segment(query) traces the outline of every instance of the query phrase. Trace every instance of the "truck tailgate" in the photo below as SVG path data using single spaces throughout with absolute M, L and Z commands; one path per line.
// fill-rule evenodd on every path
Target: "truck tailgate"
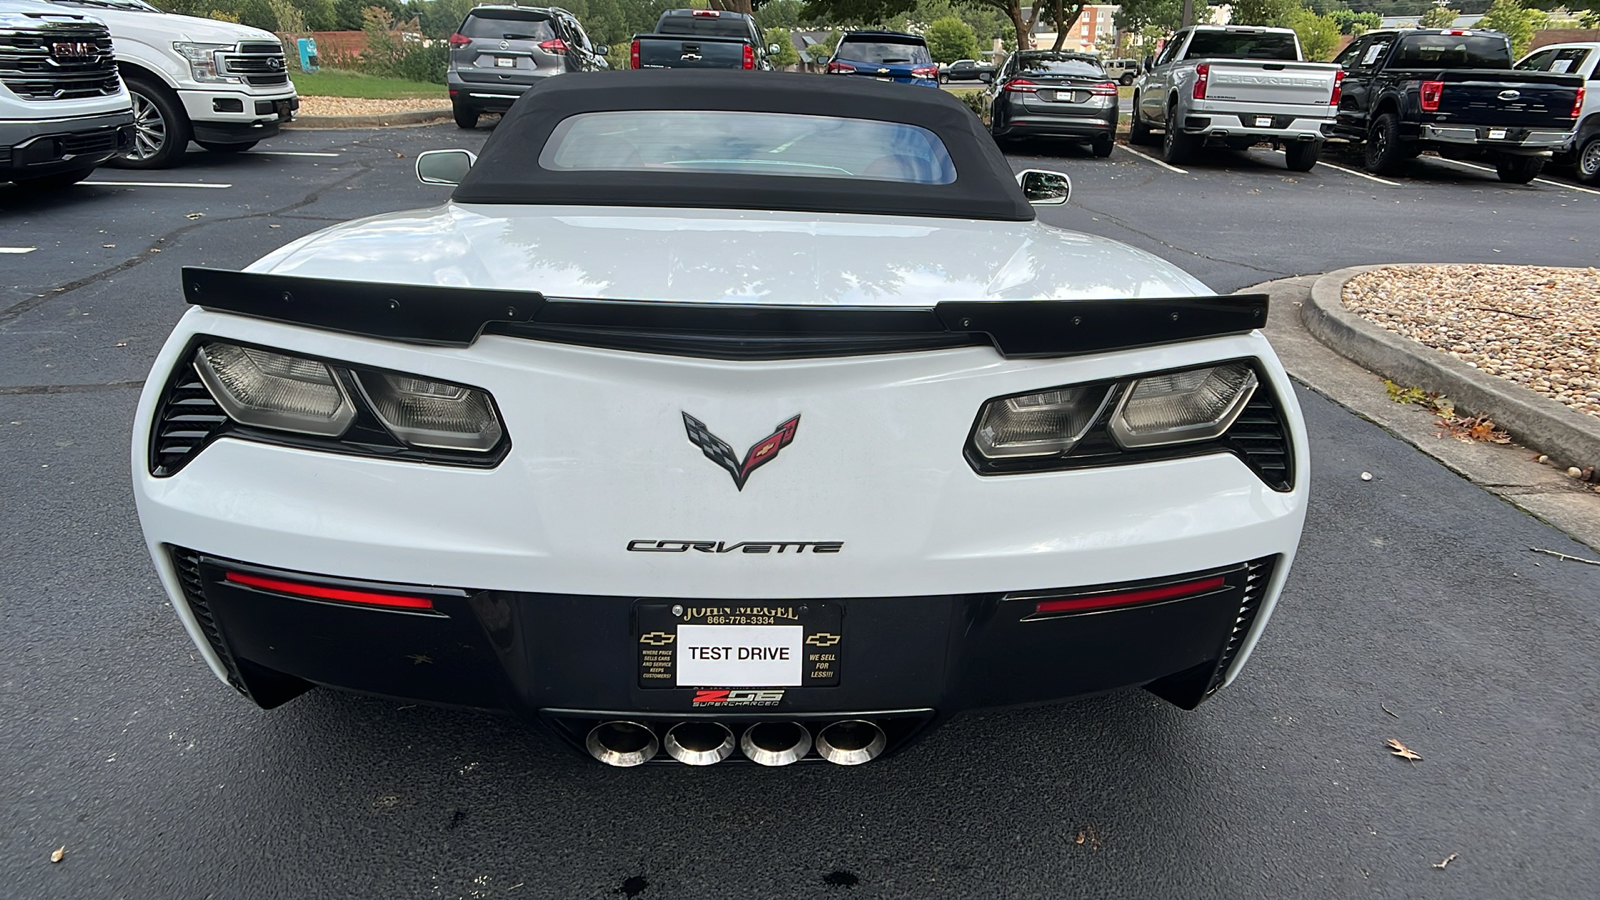
M 708 68 L 741 69 L 744 64 L 746 42 L 740 39 L 692 35 L 641 35 L 635 39 L 639 46 L 639 64 L 641 68 Z
M 1449 124 L 1530 127 L 1564 130 L 1572 127 L 1571 116 L 1578 88 L 1583 84 L 1580 76 L 1510 70 L 1446 70 L 1436 79 L 1444 82 L 1434 123 Z
M 1206 104 L 1218 103 L 1299 107 L 1322 107 L 1324 113 L 1328 107 L 1339 66 L 1325 63 L 1318 63 L 1236 60 L 1210 60 Z

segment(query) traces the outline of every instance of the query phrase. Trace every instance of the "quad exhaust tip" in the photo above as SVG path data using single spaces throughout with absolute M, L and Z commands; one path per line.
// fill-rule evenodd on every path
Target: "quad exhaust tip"
M 585 742 L 586 749 L 596 759 L 610 766 L 623 767 L 638 766 L 648 761 L 656 755 L 660 746 L 654 733 L 646 726 L 634 722 L 618 720 L 603 722 L 597 725 L 588 733 Z
M 721 762 L 733 753 L 736 743 L 733 733 L 728 727 L 718 722 L 702 721 L 685 721 L 672 726 L 664 735 L 662 743 L 668 755 L 687 765 L 706 766 Z
M 858 765 L 871 761 L 882 753 L 886 745 L 886 736 L 881 727 L 870 721 L 855 719 L 831 723 L 818 732 L 815 742 L 819 755 L 830 762 L 840 765 Z
M 745 756 L 757 764 L 775 767 L 789 765 L 803 758 L 811 750 L 812 738 L 810 733 L 801 723 L 780 721 L 776 722 L 758 722 L 747 727 L 740 738 L 740 748 Z

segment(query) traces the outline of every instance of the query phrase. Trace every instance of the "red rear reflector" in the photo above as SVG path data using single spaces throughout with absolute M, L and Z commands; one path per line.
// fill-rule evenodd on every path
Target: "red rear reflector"
M 1196 75 L 1196 80 L 1193 87 L 1193 99 L 1201 100 L 1206 99 L 1208 85 L 1209 71 L 1209 63 L 1200 63 L 1195 67 Z
M 1224 587 L 1225 577 L 1219 575 L 1191 582 L 1081 597 L 1040 601 L 1036 605 L 1035 614 L 1065 613 L 1082 612 L 1143 604 L 1157 601 L 1176 599 L 1206 593 Z
M 1335 72 L 1335 79 L 1329 103 L 1329 105 L 1336 107 L 1338 106 L 1342 97 L 1342 83 L 1346 73 L 1342 70 Z
M 1439 107 L 1444 83 L 1440 81 L 1423 81 L 1420 90 L 1420 104 L 1423 111 L 1436 112 Z
M 293 582 L 236 572 L 226 572 L 224 578 L 227 582 L 268 591 L 302 597 L 373 606 L 407 609 L 433 609 L 433 602 L 426 598 L 347 589 Z

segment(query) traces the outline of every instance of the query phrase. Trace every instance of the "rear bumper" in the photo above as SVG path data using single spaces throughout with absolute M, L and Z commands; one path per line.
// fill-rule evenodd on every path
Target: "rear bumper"
M 1027 136 L 1051 136 L 1076 137 L 1090 140 L 1101 139 L 1115 135 L 1115 112 L 1111 116 L 1105 118 L 1095 117 L 1039 116 L 1034 115 L 1014 116 L 1007 119 L 1003 127 L 994 133 L 1002 137 Z
M 1483 126 L 1442 126 L 1426 124 L 1420 126 L 1418 136 L 1421 141 L 1472 146 L 1482 149 L 1517 155 L 1534 155 L 1547 156 L 1568 146 L 1573 139 L 1573 131 L 1548 131 L 1511 127 L 1500 129 Z
M 108 160 L 126 146 L 131 135 L 133 115 L 130 109 L 120 112 L 74 118 L 31 121 L 0 121 L 0 179 L 41 177 L 59 173 L 94 167 Z
M 470 77 L 465 77 L 460 71 L 452 70 L 447 73 L 447 89 L 453 105 L 482 112 L 504 112 L 528 90 L 546 78 L 562 74 L 560 70 L 540 70 L 540 74 L 521 73 L 518 81 L 507 80 L 488 73 L 470 73 Z
M 1258 141 L 1292 142 L 1322 140 L 1331 133 L 1334 119 L 1239 112 L 1204 111 L 1185 115 L 1183 119 L 1183 133 L 1208 138 L 1251 138 Z

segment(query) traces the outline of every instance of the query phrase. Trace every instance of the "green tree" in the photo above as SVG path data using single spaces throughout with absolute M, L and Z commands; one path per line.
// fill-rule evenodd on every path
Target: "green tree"
M 1419 26 L 1425 28 L 1448 28 L 1459 15 L 1458 11 L 1449 8 L 1443 5 L 1435 5 L 1423 13 L 1419 22 Z
M 1522 57 L 1531 43 L 1536 29 L 1547 18 L 1542 11 L 1524 8 L 1518 0 L 1495 0 L 1476 28 L 1501 32 L 1510 40 L 1513 57 Z
M 1169 32 L 1182 26 L 1182 0 L 1124 0 L 1114 17 L 1115 26 L 1120 31 L 1139 33 L 1148 25 L 1156 25 Z
M 1309 61 L 1325 61 L 1331 58 L 1340 40 L 1340 31 L 1337 22 L 1329 16 L 1321 16 L 1303 7 L 1291 11 L 1288 16 L 1288 26 L 1294 29 L 1298 37 L 1304 58 Z
M 800 26 L 800 17 L 803 5 L 799 0 L 771 0 L 761 5 L 757 14 L 759 24 L 768 28 L 782 28 L 792 30 Z
M 959 59 L 975 59 L 979 51 L 977 39 L 973 29 L 959 18 L 949 16 L 931 22 L 924 33 L 930 52 L 934 60 L 941 63 L 949 63 Z
M 787 28 L 773 27 L 764 30 L 764 39 L 769 44 L 778 44 L 780 48 L 779 53 L 771 58 L 773 65 L 781 67 L 796 65 L 800 62 L 799 54 L 793 43 L 791 32 Z
M 1231 23 L 1238 25 L 1274 26 L 1286 26 L 1291 15 L 1300 8 L 1296 0 L 1235 0 L 1232 7 Z

